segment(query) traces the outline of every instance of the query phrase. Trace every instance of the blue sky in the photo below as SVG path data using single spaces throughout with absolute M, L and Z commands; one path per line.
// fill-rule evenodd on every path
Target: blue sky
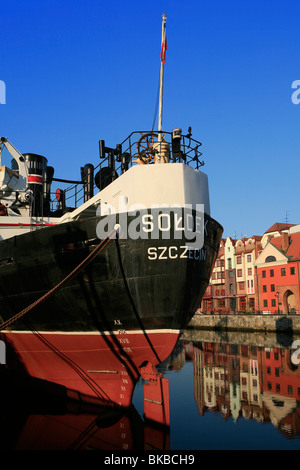
M 210 187 L 211 213 L 224 227 L 224 236 L 261 235 L 275 222 L 300 223 L 299 186 L 300 164 L 300 106 L 292 103 L 292 82 L 300 79 L 299 55 L 300 31 L 299 25 L 300 5 L 295 1 L 201 1 L 191 0 L 187 2 L 175 0 L 143 2 L 134 0 L 18 1 L 13 0 L 1 3 L 0 51 L 1 55 L 0 79 L 6 83 L 6 105 L 0 105 L 0 134 L 6 136 L 22 152 L 38 153 L 47 157 L 49 165 L 55 166 L 55 177 L 80 178 L 80 165 L 98 162 L 98 139 L 105 139 L 107 146 L 115 146 L 134 130 L 151 129 L 155 110 L 160 62 L 161 18 L 164 11 L 167 16 L 167 37 L 168 45 L 165 69 L 163 127 L 167 131 L 179 126 L 184 132 L 192 125 L 193 137 L 203 143 L 204 170 L 209 176 Z

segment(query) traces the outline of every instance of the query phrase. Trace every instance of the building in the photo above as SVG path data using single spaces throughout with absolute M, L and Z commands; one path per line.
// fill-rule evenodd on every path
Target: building
M 250 238 L 243 238 L 239 240 L 234 240 L 230 237 L 221 240 L 219 252 L 212 274 L 209 285 L 204 295 L 201 307 L 201 313 L 219 313 L 228 314 L 233 313 L 254 312 L 255 308 L 255 281 L 254 262 L 261 248 L 261 236 L 253 236 Z
M 225 249 L 224 253 L 225 257 L 225 304 L 227 312 L 233 311 L 234 312 L 236 308 L 236 293 L 237 289 L 236 282 L 235 245 L 235 241 L 231 237 L 227 237 L 225 244 Z
M 275 224 L 264 234 L 263 241 L 263 249 L 255 261 L 256 279 L 258 295 L 256 297 L 256 309 L 265 313 L 277 314 L 284 313 L 300 313 L 300 225 Z
M 204 295 L 200 310 L 204 314 L 263 313 L 300 313 L 300 225 L 275 223 L 261 236 L 244 237 L 236 241 L 230 237 L 221 240 L 218 256 L 213 270 L 209 285 Z
M 235 245 L 236 269 L 237 287 L 237 291 L 236 295 L 237 299 L 237 310 L 241 312 L 255 312 L 255 274 L 254 263 L 261 249 L 261 236 L 253 236 L 250 238 L 244 238 L 237 241 Z
M 209 284 L 204 295 L 202 303 L 202 307 L 206 313 L 226 313 L 225 306 L 225 254 L 224 256 L 225 248 L 225 240 L 221 238 L 218 254 Z

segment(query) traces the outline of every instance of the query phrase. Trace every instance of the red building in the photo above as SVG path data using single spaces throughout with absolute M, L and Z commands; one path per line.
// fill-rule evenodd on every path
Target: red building
M 300 270 L 300 226 L 285 226 L 282 224 L 276 224 L 265 233 L 266 244 L 254 263 L 255 269 L 255 280 L 257 289 L 256 302 L 256 310 L 262 312 L 275 314 L 282 313 L 300 313 L 300 278 L 299 274 Z

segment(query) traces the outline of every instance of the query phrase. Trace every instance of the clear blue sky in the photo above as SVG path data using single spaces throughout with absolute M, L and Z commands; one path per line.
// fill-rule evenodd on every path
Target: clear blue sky
M 287 210 L 289 223 L 300 223 L 299 185 L 300 171 L 300 106 L 292 103 L 292 82 L 300 79 L 300 25 L 300 3 L 295 1 L 252 0 L 248 1 L 153 0 L 149 2 L 133 0 L 75 0 L 15 1 L 2 1 L 0 40 L 1 63 L 0 78 L 6 85 L 6 105 L 0 105 L 0 134 L 6 136 L 22 152 L 40 153 L 48 158 L 49 165 L 55 166 L 55 177 L 79 178 L 81 164 L 98 162 L 98 139 L 105 139 L 107 146 L 115 146 L 134 130 L 151 129 L 155 110 L 160 63 L 161 17 L 166 12 L 168 45 L 165 69 L 163 127 L 166 131 L 180 126 L 185 132 L 191 125 L 194 137 L 203 143 L 204 171 L 209 175 L 212 216 L 224 226 L 224 236 L 260 235 L 274 223 L 285 221 Z

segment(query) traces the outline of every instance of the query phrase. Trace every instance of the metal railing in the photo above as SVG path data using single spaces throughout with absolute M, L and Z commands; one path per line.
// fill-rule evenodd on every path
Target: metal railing
M 199 149 L 202 144 L 198 141 L 192 138 L 190 129 L 188 135 L 182 135 L 178 128 L 172 132 L 146 131 L 134 131 L 122 142 L 114 148 L 106 147 L 103 140 L 99 140 L 100 163 L 95 167 L 89 164 L 85 165 L 81 170 L 81 181 L 73 181 L 55 178 L 52 179 L 52 187 L 50 195 L 50 209 L 52 213 L 59 212 L 63 213 L 72 210 L 76 208 L 125 172 L 132 166 L 139 163 L 153 164 L 155 160 L 162 152 L 162 148 L 164 145 L 164 151 L 168 153 L 168 163 L 183 163 L 192 167 L 198 169 L 205 164 L 201 158 L 202 154 Z M 53 182 L 55 187 L 53 191 Z

